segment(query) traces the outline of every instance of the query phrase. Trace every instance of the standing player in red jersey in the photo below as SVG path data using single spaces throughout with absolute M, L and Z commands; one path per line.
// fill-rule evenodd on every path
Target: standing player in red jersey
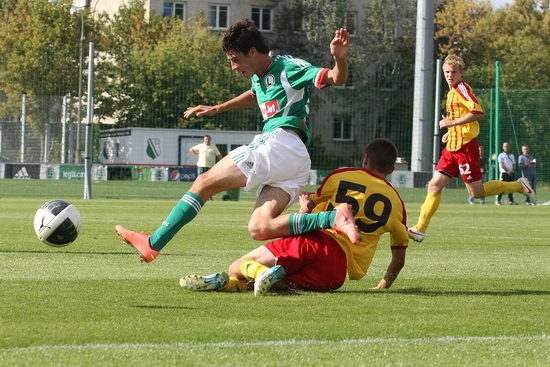
M 461 176 L 471 196 L 475 198 L 482 198 L 502 194 L 518 192 L 523 194 L 536 203 L 535 193 L 529 185 L 528 181 L 522 177 L 515 182 L 505 182 L 494 180 L 482 183 L 482 174 L 479 156 L 479 146 L 477 138 L 479 131 L 479 121 L 484 115 L 483 110 L 469 85 L 463 79 L 465 64 L 459 56 L 451 55 L 446 57 L 442 68 L 449 87 L 446 104 L 447 116 L 443 116 L 439 123 L 441 129 L 448 129 L 442 139 L 446 144 L 431 180 L 428 185 L 428 193 L 422 206 L 417 225 L 408 230 L 410 238 L 418 242 L 422 242 L 431 219 L 437 210 L 441 200 L 441 192 L 453 177 Z

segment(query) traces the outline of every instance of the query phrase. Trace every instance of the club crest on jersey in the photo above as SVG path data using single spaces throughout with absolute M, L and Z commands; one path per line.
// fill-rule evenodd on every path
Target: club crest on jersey
M 275 79 L 274 75 L 270 74 L 264 78 L 265 87 L 270 88 L 275 85 Z

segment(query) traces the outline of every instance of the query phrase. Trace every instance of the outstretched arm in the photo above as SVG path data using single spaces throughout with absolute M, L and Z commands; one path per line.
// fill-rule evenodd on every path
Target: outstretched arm
M 348 75 L 348 71 L 346 58 L 350 47 L 349 34 L 347 30 L 343 28 L 335 31 L 335 36 L 331 42 L 330 49 L 336 65 L 326 74 L 323 80 L 323 84 L 342 85 L 346 83 Z
M 219 113 L 226 111 L 251 107 L 257 105 L 256 97 L 250 89 L 240 95 L 219 105 L 211 106 L 200 105 L 193 107 L 189 107 L 184 113 L 184 117 L 188 118 L 194 115 L 198 117 L 209 116 L 213 116 Z
M 376 287 L 371 288 L 375 290 L 380 289 L 385 289 L 390 288 L 392 284 L 404 266 L 405 262 L 406 251 L 407 247 L 405 246 L 393 246 L 392 249 L 392 259 L 387 269 L 386 273 L 384 277 Z

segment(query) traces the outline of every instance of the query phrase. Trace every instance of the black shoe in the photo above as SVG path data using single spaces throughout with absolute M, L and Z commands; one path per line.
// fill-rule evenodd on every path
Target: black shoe
M 510 200 L 509 205 L 518 205 L 516 202 L 512 201 L 511 202 Z

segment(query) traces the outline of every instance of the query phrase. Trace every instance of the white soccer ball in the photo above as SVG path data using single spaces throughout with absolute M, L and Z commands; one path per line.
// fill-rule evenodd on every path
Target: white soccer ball
M 48 245 L 56 247 L 63 247 L 73 242 L 77 237 L 80 231 L 81 225 L 81 217 L 77 208 L 72 204 L 66 201 L 57 199 L 49 201 L 42 205 L 35 214 L 34 221 L 34 230 L 40 241 Z

